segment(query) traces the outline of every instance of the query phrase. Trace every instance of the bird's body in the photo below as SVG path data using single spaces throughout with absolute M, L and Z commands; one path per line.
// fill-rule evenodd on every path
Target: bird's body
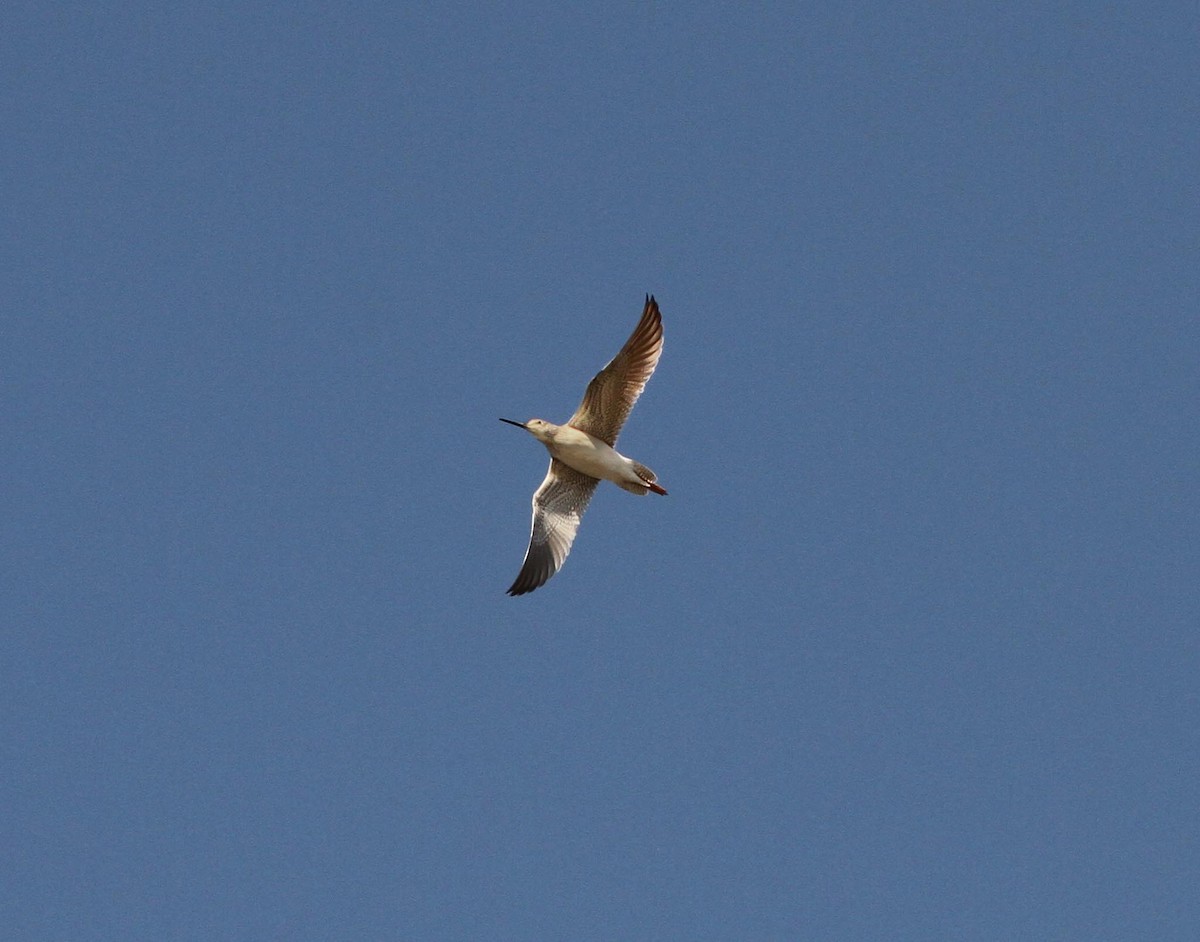
M 648 491 L 665 492 L 655 482 L 653 474 L 647 480 L 645 467 L 618 452 L 605 442 L 594 436 L 569 425 L 559 426 L 535 418 L 523 426 L 543 443 L 552 456 L 580 473 L 599 480 L 608 480 L 622 488 L 638 494 L 644 494 Z
M 651 469 L 617 452 L 614 447 L 621 428 L 655 368 L 662 351 L 663 333 L 656 299 L 648 295 L 641 320 L 621 350 L 589 384 L 581 406 L 564 426 L 537 419 L 522 423 L 507 419 L 500 420 L 525 429 L 545 445 L 552 458 L 546 478 L 534 495 L 531 539 L 521 571 L 507 593 L 518 596 L 542 586 L 564 563 L 584 512 L 599 480 L 608 480 L 625 490 L 642 496 L 650 492 L 666 495 Z

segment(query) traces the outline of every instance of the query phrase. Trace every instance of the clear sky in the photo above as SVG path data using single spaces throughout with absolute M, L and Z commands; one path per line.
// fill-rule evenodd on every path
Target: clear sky
M 179 4 L 13 2 L 2 15 L 0 366 L 0 919 L 6 938 L 29 940 L 1130 940 L 1200 939 L 1200 187 L 1200 14 L 1193 3 Z M 666 352 L 621 439 L 621 449 L 656 470 L 671 496 L 639 498 L 602 484 L 564 570 L 531 596 L 505 597 L 527 546 L 530 496 L 546 470 L 544 448 L 497 417 L 564 419 L 636 323 L 647 291 L 662 304 Z

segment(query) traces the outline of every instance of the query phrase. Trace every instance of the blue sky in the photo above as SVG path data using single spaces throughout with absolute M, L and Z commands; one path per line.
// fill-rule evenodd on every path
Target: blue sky
M 4 250 L 0 699 L 0 921 L 21 940 L 396 939 L 1190 940 L 1200 936 L 1200 589 L 1198 585 L 1200 26 L 1195 4 L 394 5 L 244 3 L 171 9 L 141 4 L 14 4 L 2 17 Z M 622 450 L 655 469 L 671 496 L 640 499 L 603 484 L 563 572 L 532 596 L 506 598 L 528 540 L 529 497 L 546 470 L 543 448 L 496 417 L 564 419 L 636 323 L 646 291 L 662 304 L 664 357 L 621 438 Z

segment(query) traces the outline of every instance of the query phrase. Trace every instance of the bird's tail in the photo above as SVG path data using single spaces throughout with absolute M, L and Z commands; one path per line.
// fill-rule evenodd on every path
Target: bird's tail
M 647 467 L 635 461 L 633 465 L 635 471 L 643 481 L 648 490 L 663 496 L 667 495 L 667 491 L 656 483 L 657 477 L 653 471 Z

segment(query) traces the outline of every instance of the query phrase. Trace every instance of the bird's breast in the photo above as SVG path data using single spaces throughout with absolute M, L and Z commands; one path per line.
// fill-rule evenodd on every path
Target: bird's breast
M 567 426 L 559 428 L 552 443 L 547 445 L 552 455 L 575 470 L 594 478 L 613 481 L 626 480 L 629 475 L 627 460 L 606 443 L 580 430 Z

